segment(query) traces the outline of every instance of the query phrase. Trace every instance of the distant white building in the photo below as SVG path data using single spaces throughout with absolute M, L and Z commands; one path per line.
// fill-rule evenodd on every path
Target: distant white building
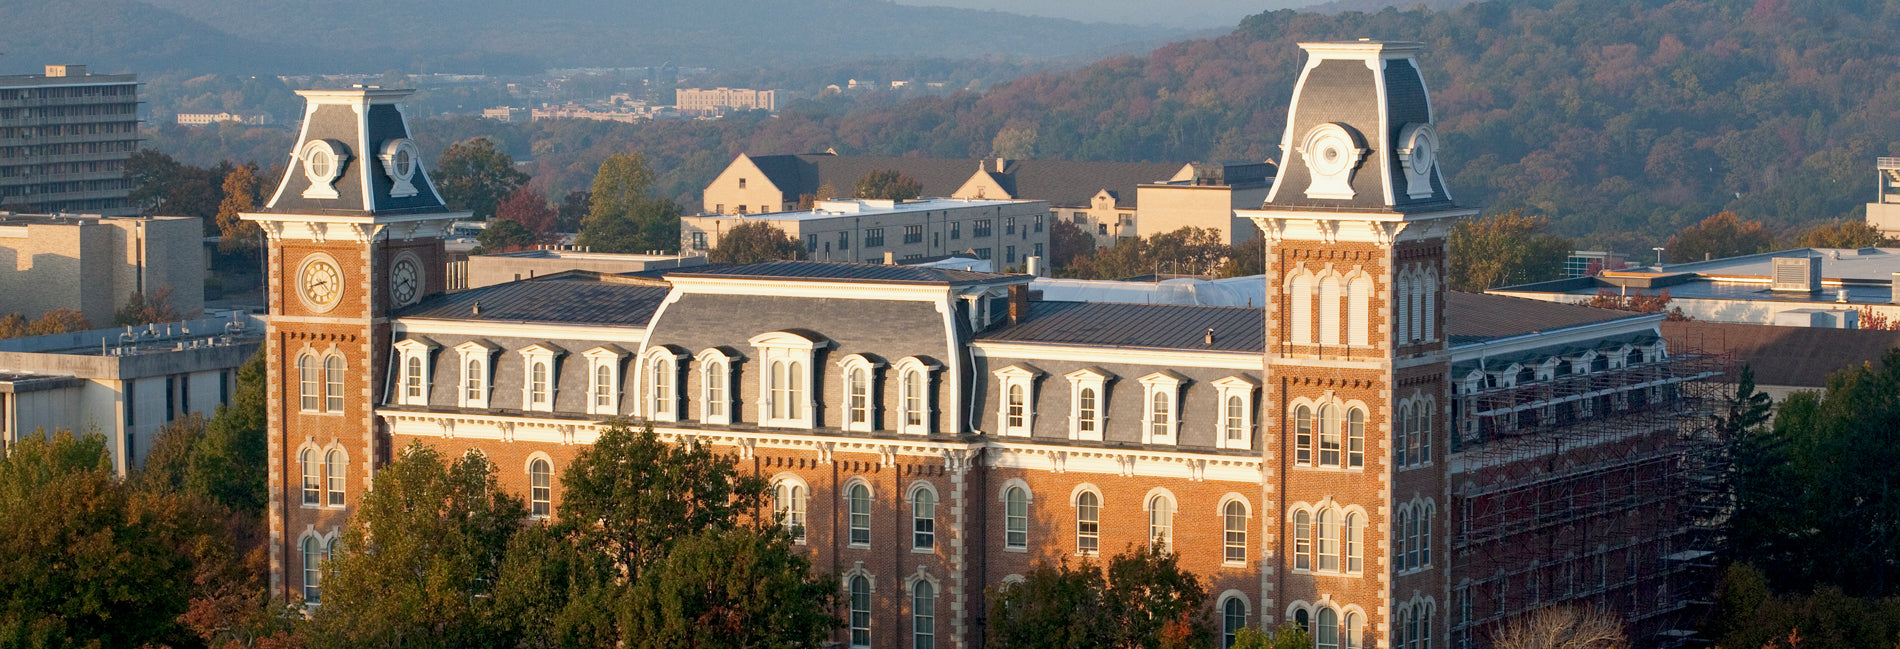
M 690 88 L 676 89 L 676 107 L 683 112 L 714 113 L 730 110 L 754 110 L 777 111 L 777 91 L 719 87 L 711 89 Z
M 1697 321 L 1859 329 L 1863 314 L 1879 316 L 1891 321 L 1900 320 L 1900 248 L 1805 248 L 1680 264 L 1609 271 L 1600 274 L 1496 289 L 1487 293 L 1558 302 L 1584 303 L 1604 291 L 1619 295 L 1670 294 L 1670 305 Z
M 712 250 L 724 233 L 741 224 L 756 222 L 769 223 L 803 243 L 808 259 L 819 261 L 857 261 L 867 263 L 907 263 L 959 253 L 1000 264 L 1004 268 L 1025 263 L 1028 256 L 1044 256 L 1049 243 L 1048 202 L 1037 200 L 1001 200 L 926 198 L 911 200 L 846 199 L 817 201 L 812 210 L 772 212 L 759 214 L 711 214 L 681 217 L 682 252 L 690 253 Z
M 272 117 L 267 114 L 241 114 L 225 112 L 217 113 L 180 113 L 176 115 L 176 123 L 182 125 L 205 125 L 213 123 L 225 122 L 254 125 L 265 125 L 273 123 Z

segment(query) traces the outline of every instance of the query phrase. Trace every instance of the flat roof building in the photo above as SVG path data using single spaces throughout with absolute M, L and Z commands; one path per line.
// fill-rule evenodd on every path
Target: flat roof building
M 1865 316 L 1877 316 L 1891 321 L 1900 317 L 1900 285 L 1893 280 L 1900 274 L 1900 248 L 1804 248 L 1688 263 L 1610 271 L 1601 274 L 1494 289 L 1487 293 L 1559 302 L 1584 303 L 1603 293 L 1618 295 L 1657 295 L 1668 292 L 1670 308 L 1679 308 L 1689 317 L 1700 321 L 1855 329 Z
M 682 250 L 689 253 L 714 249 L 723 233 L 743 223 L 766 222 L 802 242 L 808 259 L 823 261 L 860 261 L 866 263 L 905 263 L 953 253 L 966 253 L 1007 267 L 1024 263 L 1027 256 L 1045 256 L 1049 242 L 1047 202 L 1038 200 L 996 200 L 939 198 L 907 200 L 846 199 L 818 201 L 810 211 L 788 211 L 759 214 L 711 214 L 681 217 Z
M 84 65 L 47 65 L 44 75 L 0 75 L 0 209 L 37 212 L 84 212 L 111 215 L 134 215 L 139 210 L 128 202 L 130 183 L 125 178 L 125 165 L 139 144 L 137 79 L 135 74 L 105 75 L 89 74 Z
M 84 215 L 35 215 L 0 212 L 0 316 L 17 312 L 31 319 L 57 308 L 79 310 L 93 325 L 110 324 L 116 310 L 135 292 L 151 297 L 169 286 L 171 305 L 186 318 L 198 317 L 203 310 L 204 250 L 201 219 L 194 217 L 152 217 Z
M 596 253 L 567 250 L 548 250 L 544 249 L 481 255 L 470 255 L 466 263 L 467 281 L 465 288 L 474 288 L 544 276 L 571 270 L 580 270 L 613 274 L 706 265 L 707 261 L 703 256 L 681 255 L 651 255 Z

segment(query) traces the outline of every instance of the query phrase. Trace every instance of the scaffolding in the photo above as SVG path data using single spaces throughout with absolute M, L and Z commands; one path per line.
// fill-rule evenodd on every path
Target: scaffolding
M 1455 396 L 1450 508 L 1451 632 L 1454 649 L 1488 646 L 1488 635 L 1505 622 L 1549 606 L 1568 605 L 1602 609 L 1621 616 L 1639 645 L 1674 646 L 1691 638 L 1694 621 L 1712 591 L 1713 557 L 1718 544 L 1726 457 L 1712 436 L 1710 422 L 1725 398 L 1723 378 L 1732 375 L 1731 358 L 1689 341 L 1670 341 L 1665 352 L 1617 363 L 1600 355 L 1569 355 L 1540 367 L 1489 368 L 1482 384 Z

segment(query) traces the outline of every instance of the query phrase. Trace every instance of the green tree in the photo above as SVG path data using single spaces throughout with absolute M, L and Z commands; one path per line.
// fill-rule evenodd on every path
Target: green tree
M 710 263 L 748 264 L 779 260 L 802 259 L 806 256 L 804 247 L 783 230 L 767 222 L 758 221 L 739 224 L 722 234 L 708 256 Z
M 1761 571 L 1748 564 L 1738 563 L 1728 566 L 1723 572 L 1715 594 L 1714 607 L 1704 628 L 1705 634 L 1716 641 L 1716 647 L 1744 647 L 1770 649 L 1850 649 L 1893 646 L 1900 637 L 1900 598 L 1854 598 L 1833 587 L 1815 588 L 1812 592 L 1774 593 Z
M 1760 221 L 1740 219 L 1734 212 L 1724 211 L 1711 216 L 1671 237 L 1666 244 L 1667 263 L 1683 263 L 1773 251 L 1776 245 L 1775 236 Z
M 621 613 L 629 649 L 713 648 L 818 648 L 826 645 L 830 631 L 840 623 L 831 612 L 840 593 L 829 578 L 812 575 L 808 560 L 794 550 L 783 528 L 769 525 L 759 529 L 737 528 L 699 532 L 679 539 L 665 557 L 644 571 L 630 590 Z
M 528 512 L 522 501 L 498 487 L 494 465 L 478 452 L 451 459 L 429 446 L 413 443 L 377 472 L 373 489 L 363 497 L 338 547 L 324 567 L 321 604 L 313 618 L 312 636 L 322 645 L 336 647 L 488 647 L 494 616 L 490 595 L 511 537 L 519 530 Z
M 1157 649 L 1164 646 L 1207 646 L 1212 640 L 1212 630 L 1202 616 L 1207 592 L 1197 577 L 1179 567 L 1177 556 L 1165 549 L 1129 547 L 1101 569 L 1087 561 L 1072 566 L 1065 560 L 1053 566 L 1045 563 L 1030 571 L 1022 582 L 988 591 L 991 615 L 986 637 L 991 645 L 1004 649 L 1095 647 L 1122 649 Z
M 916 179 L 892 169 L 881 169 L 868 172 L 857 180 L 854 190 L 853 197 L 861 199 L 881 199 L 906 200 L 919 197 L 922 193 L 921 183 Z
M 1291 622 L 1287 622 L 1270 632 L 1249 628 L 1240 629 L 1236 634 L 1235 642 L 1230 649 L 1307 649 L 1314 646 L 1311 636 L 1306 630 Z
M 1842 219 L 1828 222 L 1814 226 L 1804 231 L 1796 237 L 1796 246 L 1801 247 L 1824 248 L 1862 248 L 1889 245 L 1891 240 L 1882 235 L 1877 228 L 1863 220 Z
M 650 250 L 674 251 L 679 247 L 679 207 L 671 200 L 649 196 L 655 178 L 642 153 L 611 154 L 600 166 L 592 184 L 588 216 L 582 221 L 577 243 L 597 252 L 642 252 Z
M 471 211 L 476 220 L 487 220 L 494 215 L 502 200 L 530 179 L 529 175 L 516 169 L 512 158 L 498 148 L 494 140 L 484 137 L 477 137 L 452 144 L 439 156 L 435 170 L 429 176 L 450 209 Z
M 533 246 L 537 240 L 535 234 L 518 222 L 511 220 L 498 218 L 491 221 L 476 237 L 478 243 L 477 247 L 471 250 L 469 254 L 490 254 L 522 249 Z
M 215 218 L 224 199 L 222 184 L 234 168 L 228 161 L 209 167 L 197 167 L 180 163 L 170 156 L 153 149 L 142 149 L 132 155 L 126 164 L 126 178 L 132 186 L 127 198 L 145 214 L 198 217 L 205 220 L 205 235 L 219 235 Z
M 1449 289 L 1459 291 L 1478 292 L 1502 286 L 1539 282 L 1562 278 L 1564 263 L 1573 247 L 1569 240 L 1546 231 L 1549 225 L 1545 218 L 1514 210 L 1493 217 L 1462 221 L 1454 227 L 1449 239 Z
M 265 356 L 261 349 L 237 369 L 231 401 L 217 408 L 213 417 L 206 421 L 204 436 L 194 444 L 185 472 L 184 489 L 186 493 L 208 498 L 236 512 L 249 512 L 261 517 L 268 502 L 267 485 L 268 450 L 267 441 Z

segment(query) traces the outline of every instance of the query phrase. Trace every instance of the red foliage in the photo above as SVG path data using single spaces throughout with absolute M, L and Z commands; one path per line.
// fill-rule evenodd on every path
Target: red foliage
M 515 190 L 497 207 L 496 219 L 513 221 L 522 225 L 539 238 L 546 238 L 553 233 L 556 217 L 556 213 L 550 206 L 545 195 L 529 187 L 524 186 Z

